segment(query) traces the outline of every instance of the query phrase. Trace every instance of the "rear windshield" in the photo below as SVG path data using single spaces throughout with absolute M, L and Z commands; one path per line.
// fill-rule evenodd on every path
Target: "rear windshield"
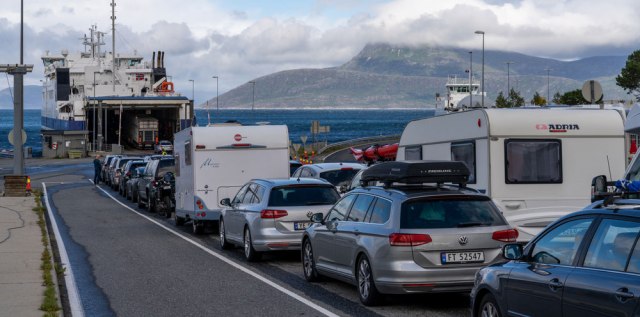
M 360 170 L 356 169 L 342 169 L 340 170 L 336 170 L 323 172 L 319 174 L 319 177 L 328 181 L 335 186 L 337 186 L 343 183 L 349 183 L 354 176 Z
M 412 229 L 458 228 L 482 226 L 493 226 L 506 225 L 506 223 L 493 203 L 489 198 L 479 197 L 458 197 L 454 198 L 448 197 L 445 199 L 425 199 L 411 200 L 403 203 L 401 211 L 401 228 Z
M 167 141 L 160 141 L 160 144 L 163 145 L 171 145 L 171 142 Z
M 287 186 L 283 187 L 276 187 L 272 189 L 269 198 L 269 206 L 300 206 L 323 205 L 333 205 L 340 197 L 340 196 L 334 187 L 328 186 Z
M 175 160 L 173 159 L 161 159 L 159 163 L 157 174 L 158 178 L 163 176 L 168 172 L 175 173 Z

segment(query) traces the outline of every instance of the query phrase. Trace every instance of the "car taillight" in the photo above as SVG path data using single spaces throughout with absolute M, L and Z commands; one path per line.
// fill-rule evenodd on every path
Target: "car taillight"
M 280 218 L 288 215 L 288 212 L 285 210 L 274 210 L 266 209 L 261 211 L 261 218 L 266 219 L 271 219 Z
M 519 235 L 518 231 L 515 229 L 506 229 L 508 230 L 504 230 L 493 232 L 492 237 L 493 241 L 494 240 L 505 242 L 515 242 L 517 238 Z
M 432 238 L 427 234 L 410 234 L 394 233 L 389 236 L 389 242 L 391 246 L 417 246 L 425 244 L 432 242 Z
M 130 177 L 131 176 L 131 172 L 129 170 L 126 174 L 126 176 Z

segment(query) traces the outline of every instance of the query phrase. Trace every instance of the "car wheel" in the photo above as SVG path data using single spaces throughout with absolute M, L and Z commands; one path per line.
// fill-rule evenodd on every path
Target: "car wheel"
M 219 233 L 220 245 L 222 249 L 230 249 L 233 247 L 232 246 L 228 241 L 226 238 L 226 234 L 225 225 L 223 219 L 220 219 L 219 224 Z
M 193 232 L 194 234 L 199 235 L 204 233 L 204 224 L 200 221 L 192 220 Z
M 148 212 L 153 212 L 154 210 L 152 203 L 152 201 L 151 197 L 149 193 L 147 193 L 147 200 L 146 207 Z
M 245 228 L 244 237 L 244 252 L 246 260 L 251 262 L 260 260 L 261 256 L 261 253 L 256 251 L 253 247 L 252 242 L 251 234 L 249 228 Z
M 175 216 L 175 226 L 180 226 L 184 225 L 185 221 L 185 218 L 177 216 L 177 213 Z
M 164 197 L 164 214 L 165 218 L 170 218 L 172 214 L 171 205 L 171 201 L 170 197 Z
M 132 198 L 128 189 L 125 188 L 125 198 L 130 201 L 132 200 Z
M 315 265 L 314 256 L 311 243 L 309 239 L 305 239 L 303 243 L 302 250 L 302 256 L 303 272 L 304 276 L 307 281 L 312 282 L 319 280 L 319 275 L 316 269 Z
M 144 207 L 144 203 L 142 202 L 141 198 L 138 193 L 138 195 L 136 195 L 136 199 L 137 205 L 139 208 L 143 208 Z
M 486 317 L 499 317 L 501 316 L 499 308 L 494 296 L 491 294 L 486 294 L 482 299 L 480 304 L 479 309 L 477 316 Z
M 361 302 L 367 306 L 373 306 L 377 304 L 379 300 L 380 294 L 377 290 L 373 277 L 370 263 L 367 257 L 364 254 L 360 259 L 358 263 L 356 275 L 357 281 L 358 292 Z

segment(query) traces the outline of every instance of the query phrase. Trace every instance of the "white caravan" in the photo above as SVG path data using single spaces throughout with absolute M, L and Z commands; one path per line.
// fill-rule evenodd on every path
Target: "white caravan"
M 253 178 L 289 178 L 289 139 L 287 125 L 267 125 L 253 126 L 231 125 L 207 126 L 205 127 L 193 127 L 185 129 L 175 134 L 174 149 L 176 160 L 176 208 L 175 215 L 176 225 L 182 225 L 185 221 L 192 220 L 194 233 L 202 233 L 205 226 L 219 219 L 220 211 L 223 206 L 219 203 L 221 199 L 233 197 L 241 186 Z
M 503 212 L 506 218 L 520 233 L 519 241 L 528 241 L 548 224 L 563 215 L 583 208 L 590 203 L 591 194 L 589 185 L 594 175 L 622 175 L 625 168 L 625 135 L 623 129 L 623 114 L 615 110 L 583 109 L 536 109 L 527 108 L 523 109 L 480 109 L 456 112 L 410 122 L 405 128 L 400 139 L 397 160 L 456 160 L 466 162 L 471 172 L 469 186 L 491 196 Z

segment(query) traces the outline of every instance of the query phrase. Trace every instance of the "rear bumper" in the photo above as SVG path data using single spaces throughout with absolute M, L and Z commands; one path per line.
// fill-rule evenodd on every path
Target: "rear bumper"
M 403 261 L 384 266 L 379 263 L 373 263 L 375 282 L 380 292 L 388 294 L 431 293 L 458 292 L 469 292 L 473 287 L 476 272 L 483 266 L 450 268 L 445 267 L 433 269 L 426 269 L 416 264 L 412 261 Z
M 302 237 L 304 230 L 299 231 L 299 232 L 283 233 L 273 228 L 263 228 L 254 233 L 252 230 L 254 250 L 263 252 L 264 251 L 289 250 L 300 250 Z

